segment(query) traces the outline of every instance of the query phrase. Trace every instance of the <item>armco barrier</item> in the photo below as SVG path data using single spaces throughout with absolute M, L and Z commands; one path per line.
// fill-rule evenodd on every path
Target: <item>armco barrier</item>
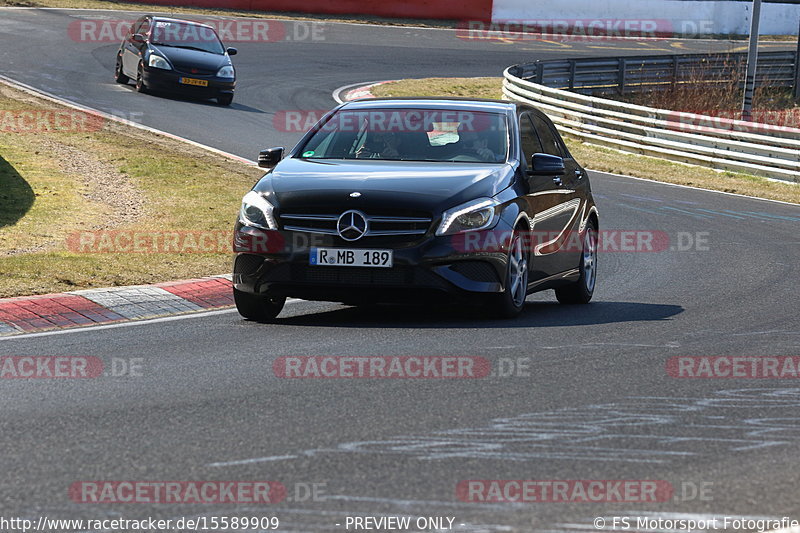
M 657 56 L 639 56 L 553 60 L 543 60 L 513 67 L 512 73 L 523 79 L 553 88 L 559 88 L 592 95 L 607 93 L 627 94 L 671 88 L 678 84 L 703 82 L 728 84 L 730 80 L 745 80 L 747 53 L 724 53 L 719 54 L 692 54 Z M 757 85 L 768 84 L 772 87 L 792 87 L 795 81 L 796 69 L 795 51 L 759 52 L 756 80 Z
M 507 99 L 531 104 L 545 112 L 562 132 L 593 144 L 601 145 L 622 151 L 657 157 L 724 170 L 741 172 L 794 182 L 800 182 L 800 129 L 690 114 L 629 104 L 549 87 L 523 79 L 518 75 L 526 69 L 514 65 L 504 71 L 503 93 Z

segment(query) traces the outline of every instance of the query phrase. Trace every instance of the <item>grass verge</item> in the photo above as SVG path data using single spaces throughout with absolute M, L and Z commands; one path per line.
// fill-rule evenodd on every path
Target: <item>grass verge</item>
M 87 116 L 0 84 L 0 273 L 0 297 L 47 293 L 96 287 L 142 284 L 229 272 L 231 267 L 231 229 L 243 195 L 263 173 L 259 169 L 209 153 L 176 140 L 96 118 L 84 127 L 72 127 Z M 147 245 L 166 235 L 188 235 L 169 246 Z M 128 239 L 134 235 L 142 239 L 136 247 Z
M 628 175 L 664 182 L 690 186 L 800 204 L 800 186 L 795 184 L 775 182 L 760 177 L 730 172 L 719 172 L 703 167 L 682 164 L 656 158 L 625 153 L 586 143 L 566 135 L 565 140 L 570 150 L 577 160 L 590 169 L 603 172 Z M 432 78 L 404 80 L 374 86 L 372 92 L 376 97 L 433 96 L 456 96 L 498 99 L 502 97 L 502 78 Z

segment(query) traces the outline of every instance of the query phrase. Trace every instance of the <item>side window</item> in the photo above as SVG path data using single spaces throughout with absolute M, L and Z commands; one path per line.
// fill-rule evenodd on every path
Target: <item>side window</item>
M 137 32 L 141 34 L 146 36 L 150 29 L 150 23 L 149 19 L 145 19 L 140 27 Z
M 542 147 L 531 122 L 529 113 L 525 113 L 520 116 L 520 135 L 523 157 L 527 165 L 530 165 L 533 154 L 542 152 Z
M 549 123 L 543 118 L 533 114 L 533 121 L 537 132 L 541 141 L 543 153 L 564 157 L 560 144 L 556 138 L 556 134 L 552 129 Z

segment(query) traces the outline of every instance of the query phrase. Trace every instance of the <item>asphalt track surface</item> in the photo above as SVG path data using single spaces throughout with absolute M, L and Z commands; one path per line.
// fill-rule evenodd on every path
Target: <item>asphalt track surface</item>
M 275 325 L 252 324 L 229 312 L 0 340 L 1 355 L 90 355 L 121 360 L 141 359 L 141 375 L 83 380 L 3 380 L 0 426 L 0 509 L 2 516 L 70 518 L 217 516 L 278 516 L 282 531 L 344 531 L 346 516 L 450 516 L 456 531 L 596 531 L 592 521 L 599 516 L 692 517 L 800 517 L 797 495 L 800 390 L 791 379 L 676 379 L 666 375 L 665 364 L 670 356 L 751 356 L 800 355 L 798 207 L 596 173 L 591 177 L 604 229 L 663 231 L 671 243 L 660 252 L 601 252 L 599 287 L 590 306 L 559 306 L 550 292 L 530 297 L 525 314 L 513 321 L 486 320 L 467 311 L 392 307 L 365 310 L 326 303 L 290 302 Z M 232 109 L 201 102 L 137 94 L 111 81 L 115 44 L 72 42 L 65 29 L 72 17 L 87 15 L 55 11 L 3 10 L 0 20 L 2 74 L 103 111 L 132 115 L 139 122 L 250 158 L 259 147 L 293 144 L 299 133 L 276 131 L 271 117 L 279 110 L 330 108 L 332 90 L 349 83 L 406 77 L 496 75 L 508 64 L 543 57 L 652 52 L 730 46 L 726 43 L 531 43 L 513 44 L 459 41 L 450 31 L 344 25 L 326 25 L 325 41 L 238 44 L 239 91 Z M 476 380 L 293 380 L 276 378 L 271 367 L 276 357 L 307 355 L 478 355 L 498 364 L 524 359 L 528 371 Z M 78 504 L 69 499 L 68 486 L 82 480 L 192 480 L 278 480 L 289 489 L 290 500 L 269 506 L 223 505 Z M 456 484 L 467 479 L 665 480 L 676 490 L 666 502 L 592 503 L 467 503 L 456 498 Z M 303 501 L 294 490 L 317 482 L 325 496 Z M 707 493 L 691 497 L 703 485 Z

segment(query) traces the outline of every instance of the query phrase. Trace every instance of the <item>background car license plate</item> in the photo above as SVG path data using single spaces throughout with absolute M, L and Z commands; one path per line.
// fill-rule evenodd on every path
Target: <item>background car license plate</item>
M 393 250 L 365 249 L 348 249 L 326 248 L 311 248 L 309 258 L 309 265 L 327 266 L 381 267 L 388 268 L 393 267 Z
M 182 77 L 180 79 L 180 83 L 190 85 L 200 86 L 204 87 L 208 86 L 208 81 L 206 80 Z

